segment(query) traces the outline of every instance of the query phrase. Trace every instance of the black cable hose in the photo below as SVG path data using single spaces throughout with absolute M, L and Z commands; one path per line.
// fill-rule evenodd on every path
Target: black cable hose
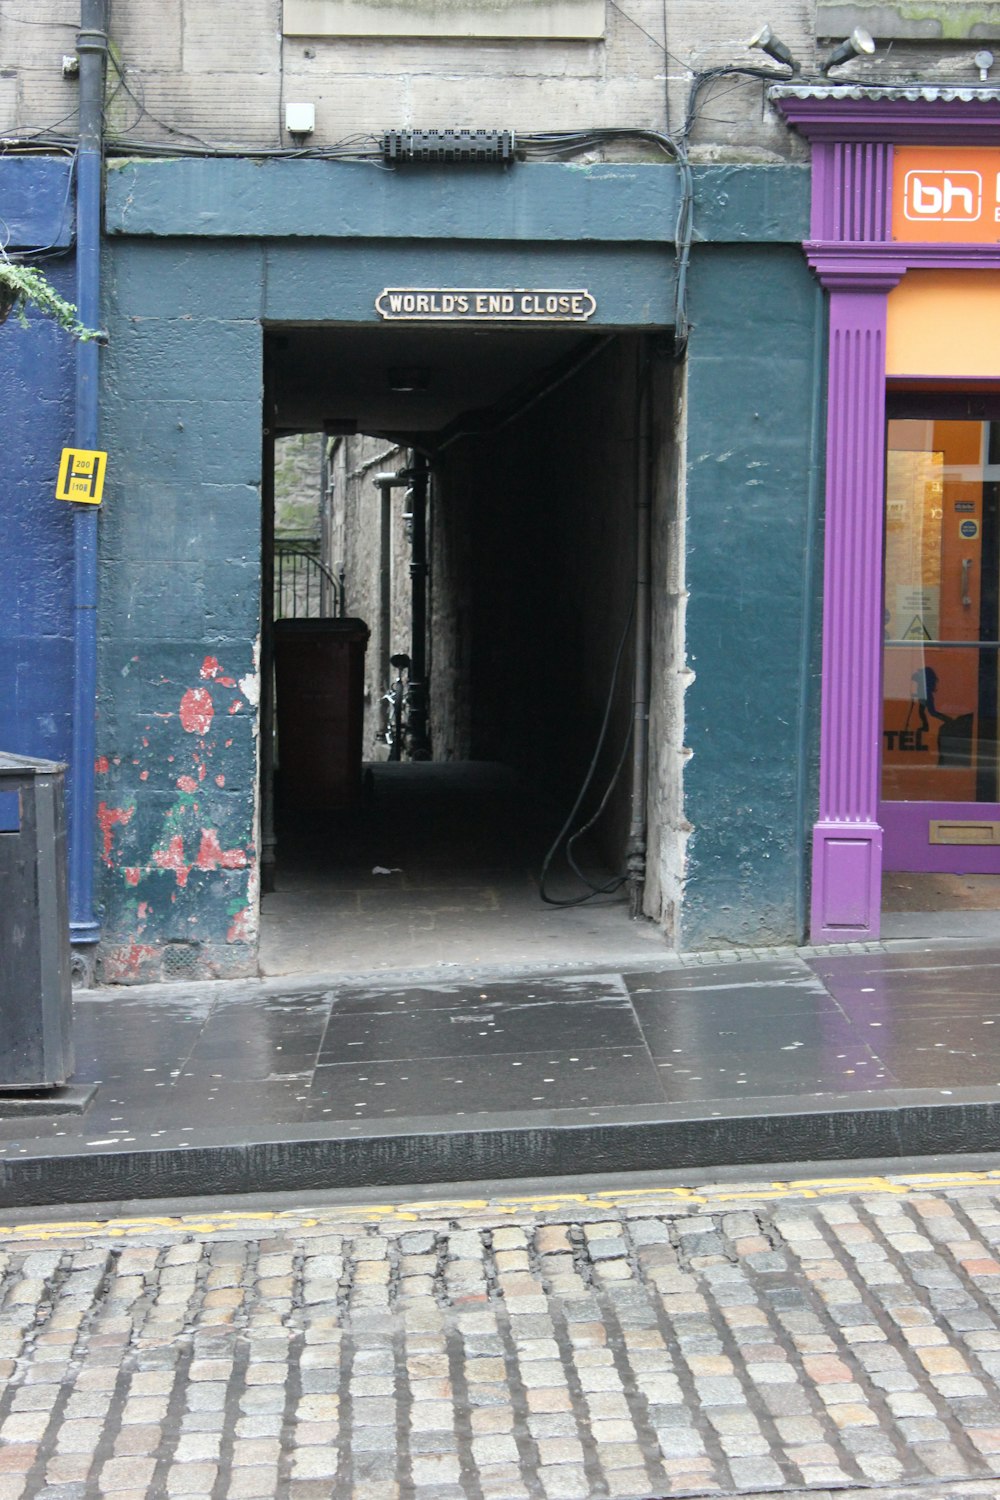
M 595 886 L 579 867 L 573 854 L 573 846 L 599 819 L 605 808 L 623 767 L 633 736 L 634 724 L 630 721 L 617 764 L 600 803 L 591 818 L 578 829 L 566 842 L 566 855 L 568 864 L 581 881 L 590 886 L 592 894 L 609 894 L 617 891 L 628 878 L 628 874 L 612 877 L 604 886 Z
M 788 83 L 795 75 L 791 68 L 777 74 L 773 69 L 742 65 L 724 65 L 695 74 L 691 80 L 687 110 L 680 137 L 680 150 L 685 150 L 697 118 L 698 102 L 702 90 L 710 83 L 723 77 L 740 76 L 773 84 Z
M 623 630 L 617 647 L 603 719 L 596 745 L 586 776 L 570 812 L 544 859 L 539 878 L 539 894 L 544 903 L 559 907 L 570 907 L 582 904 L 597 895 L 614 893 L 628 879 L 627 875 L 616 876 L 602 886 L 594 885 L 581 871 L 572 855 L 572 846 L 596 821 L 603 811 L 620 774 L 632 736 L 631 721 L 622 752 L 597 810 L 592 817 L 571 835 L 566 846 L 567 859 L 574 872 L 589 888 L 586 893 L 570 898 L 556 898 L 547 894 L 546 883 L 551 863 L 571 828 L 593 780 L 609 726 L 621 663 L 632 626 L 636 597 L 634 588 Z

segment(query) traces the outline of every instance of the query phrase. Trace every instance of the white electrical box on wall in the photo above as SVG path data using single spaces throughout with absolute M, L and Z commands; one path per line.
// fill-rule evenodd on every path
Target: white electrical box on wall
M 313 103 L 290 103 L 285 104 L 285 128 L 291 134 L 312 134 L 315 129 L 315 107 Z

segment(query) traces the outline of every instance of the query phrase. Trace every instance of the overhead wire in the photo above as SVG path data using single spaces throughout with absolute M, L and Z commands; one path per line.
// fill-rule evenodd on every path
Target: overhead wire
M 41 27 L 45 27 L 51 29 L 78 30 L 77 22 L 65 22 L 53 20 L 39 20 L 17 17 L 4 10 L 0 10 L 0 19 L 10 24 Z
M 701 94 L 713 81 L 723 77 L 743 77 L 756 79 L 771 84 L 787 81 L 793 74 L 792 70 L 786 68 L 779 74 L 775 69 L 733 64 L 715 67 L 694 74 L 691 81 L 687 108 L 681 134 L 681 140 L 686 146 L 698 117 L 698 101 Z
M 615 0 L 610 0 L 611 6 L 656 46 L 661 50 L 666 58 L 676 63 L 687 71 L 687 65 L 679 58 L 670 52 L 666 40 L 667 25 L 664 24 L 664 39 L 662 42 L 650 32 Z M 667 0 L 663 0 L 664 23 L 666 19 L 666 8 Z M 668 132 L 669 130 L 669 115 L 668 117 Z
M 50 141 L 61 146 L 69 146 L 75 143 L 75 137 L 55 135 L 58 125 L 77 118 L 76 107 L 45 127 L 38 128 L 23 126 L 16 126 L 4 133 L 1 144 L 15 144 L 19 142 L 44 144 Z
M 171 125 L 150 111 L 145 102 L 145 91 L 140 80 L 136 81 L 142 97 L 136 93 L 129 82 L 128 71 L 115 56 L 114 49 L 109 48 L 108 54 L 109 60 L 119 80 L 120 87 L 132 100 L 140 112 L 136 120 L 128 129 L 134 129 L 143 118 L 147 118 L 172 135 L 181 137 L 209 150 L 213 149 L 212 144 L 200 136 Z M 105 119 L 106 126 L 110 123 Z

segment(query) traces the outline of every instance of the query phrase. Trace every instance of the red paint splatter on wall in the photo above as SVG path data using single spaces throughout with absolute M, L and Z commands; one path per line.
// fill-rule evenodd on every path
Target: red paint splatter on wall
M 139 778 L 142 782 L 148 780 L 149 774 L 148 770 L 142 770 L 139 774 Z
M 199 675 L 204 679 L 216 680 L 221 686 L 232 687 L 236 685 L 235 680 L 229 676 L 221 675 L 223 670 L 219 661 L 215 656 L 207 655 L 204 660 Z
M 234 700 L 231 704 L 228 711 L 231 716 L 241 711 L 242 707 L 242 704 L 240 700 Z
M 215 829 L 203 829 L 201 842 L 195 863 L 200 870 L 212 870 L 218 868 L 232 869 L 245 867 L 248 862 L 245 851 L 238 848 L 222 850 Z
M 171 871 L 175 874 L 178 887 L 185 888 L 193 868 L 208 872 L 220 869 L 237 869 L 246 867 L 249 861 L 246 852 L 241 848 L 222 849 L 216 829 L 202 829 L 198 853 L 192 862 L 186 861 L 182 834 L 175 834 L 164 849 L 153 851 L 153 861 L 159 868 Z
M 254 933 L 252 912 L 250 907 L 245 907 L 234 916 L 227 931 L 227 942 L 231 943 L 252 941 Z
M 178 778 L 176 784 L 181 791 L 188 793 L 194 793 L 197 789 L 198 784 L 193 777 L 185 775 Z
M 182 888 L 186 886 L 191 867 L 184 859 L 183 837 L 178 833 L 171 838 L 166 848 L 153 851 L 153 861 L 161 869 L 173 871 L 176 877 L 177 885 Z
M 180 717 L 182 726 L 186 732 L 201 735 L 206 734 L 211 724 L 214 714 L 211 696 L 207 689 L 201 688 L 187 689 L 182 698 L 180 706 Z
M 106 977 L 112 982 L 138 978 L 146 964 L 156 958 L 158 950 L 153 946 L 131 942 L 126 947 L 114 950 L 105 955 L 104 962 Z
M 103 839 L 103 860 L 110 865 L 113 830 L 115 826 L 127 824 L 133 816 L 134 808 L 113 808 L 103 801 L 98 806 L 97 815 L 98 823 L 102 831 Z
M 125 867 L 124 872 L 125 878 L 128 885 L 134 887 L 139 883 L 141 873 L 139 867 Z
M 225 786 L 225 778 L 224 774 L 217 774 L 214 779 L 217 785 L 221 788 Z
M 108 774 L 110 767 L 110 763 L 108 757 L 104 756 L 99 756 L 95 761 L 95 765 L 94 769 L 96 774 Z

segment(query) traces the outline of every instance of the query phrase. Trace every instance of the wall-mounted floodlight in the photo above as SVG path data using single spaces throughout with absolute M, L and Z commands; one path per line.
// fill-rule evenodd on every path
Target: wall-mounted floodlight
M 788 47 L 775 36 L 769 25 L 765 23 L 750 37 L 745 45 L 749 48 L 755 48 L 761 50 L 778 63 L 788 68 L 794 73 L 799 72 L 799 66 Z
M 990 70 L 994 62 L 994 54 L 987 50 L 983 50 L 976 53 L 973 60 L 976 67 L 979 71 L 980 80 L 984 83 L 988 81 Z
M 838 45 L 822 65 L 821 71 L 825 74 L 832 68 L 850 61 L 859 56 L 871 56 L 875 51 L 875 42 L 869 33 L 860 27 L 856 27 L 847 39 Z

